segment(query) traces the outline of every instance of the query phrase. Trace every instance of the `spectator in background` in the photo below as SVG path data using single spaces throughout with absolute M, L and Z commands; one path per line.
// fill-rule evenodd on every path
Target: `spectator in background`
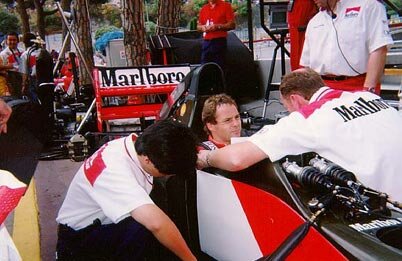
M 21 56 L 21 62 L 20 71 L 22 74 L 22 92 L 28 96 L 30 100 L 34 102 L 38 102 L 37 87 L 36 63 L 36 57 L 39 55 L 40 51 L 39 45 L 35 43 L 36 39 L 35 35 L 31 33 L 25 33 L 23 37 L 23 41 L 26 48 L 24 52 Z
M 19 68 L 21 65 L 21 57 L 23 50 L 19 49 L 18 46 L 19 40 L 17 32 L 11 32 L 7 34 L 6 41 L 7 46 L 0 54 L 1 61 L 0 68 L 1 72 L 2 70 L 2 74 L 0 77 L 0 85 L 3 87 L 0 87 L 4 91 L 5 87 L 4 86 L 4 82 L 7 82 L 7 87 L 10 94 L 17 97 L 21 96 L 21 92 L 22 78 L 19 72 Z
M 59 53 L 53 49 L 52 49 L 50 54 L 53 60 L 53 63 L 56 63 L 58 59 L 59 55 Z
M 61 76 L 72 77 L 73 77 L 73 66 L 78 66 L 79 63 L 77 58 L 74 52 L 69 52 L 65 58 L 64 64 L 60 70 Z M 73 62 L 74 60 L 74 64 Z
M 231 30 L 235 28 L 235 22 L 234 13 L 230 4 L 222 0 L 208 0 L 208 3 L 205 4 L 200 11 L 199 18 L 197 26 L 197 30 L 203 32 L 203 38 L 201 60 L 201 64 L 209 62 L 215 62 L 224 70 L 224 59 L 227 46 L 227 31 Z
M 4 68 L 9 68 L 6 66 L 1 64 L 0 67 L 0 96 L 9 96 L 10 94 L 9 86 L 7 80 L 7 70 Z
M 218 148 L 221 148 L 231 143 L 231 137 L 241 137 L 241 120 L 236 103 L 231 97 L 225 94 L 220 94 L 209 97 L 204 103 L 202 114 L 202 121 L 204 125 L 204 129 L 208 135 L 208 141 L 203 142 L 202 146 L 211 150 Z

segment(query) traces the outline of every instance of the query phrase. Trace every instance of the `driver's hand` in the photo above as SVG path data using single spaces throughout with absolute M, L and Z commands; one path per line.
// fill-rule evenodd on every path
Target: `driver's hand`
M 208 154 L 212 151 L 208 150 L 200 150 L 198 153 L 197 165 L 197 169 L 203 169 L 209 167 L 210 167 L 207 161 L 207 158 Z

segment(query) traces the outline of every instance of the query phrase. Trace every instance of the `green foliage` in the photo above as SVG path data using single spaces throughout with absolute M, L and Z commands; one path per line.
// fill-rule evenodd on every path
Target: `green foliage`
M 203 5 L 204 6 L 208 1 L 206 0 L 193 0 L 194 4 L 194 9 L 198 14 L 199 12 Z
M 147 36 L 154 35 L 155 35 L 156 29 L 156 23 L 155 23 L 151 21 L 147 21 L 146 23 L 145 21 L 145 26 L 146 34 Z
M 15 0 L 0 0 L 0 3 L 3 3 L 7 5 L 11 5 L 14 4 Z
M 18 17 L 4 10 L 0 10 L 0 32 L 6 33 L 9 32 L 13 31 L 20 32 L 20 27 Z
M 103 4 L 101 7 L 102 20 L 103 19 L 105 19 L 109 21 L 111 26 L 112 25 L 120 28 L 122 25 L 121 17 L 121 13 L 120 9 L 116 6 L 111 4 Z
M 96 40 L 102 36 L 104 34 L 108 32 L 119 31 L 120 31 L 120 29 L 114 26 L 103 26 L 96 30 L 95 35 L 95 40 Z
M 191 19 L 189 23 L 189 29 L 192 30 L 197 30 L 197 17 L 195 17 Z
M 121 12 L 119 8 L 115 5 L 106 3 L 108 4 L 95 5 L 91 6 L 90 10 L 90 14 L 93 20 L 94 19 L 99 26 L 105 25 L 112 25 L 119 28 L 122 26 L 121 16 Z
M 188 27 L 193 28 L 194 26 L 194 21 L 197 22 L 199 14 L 199 12 L 203 5 L 207 4 L 207 0 L 190 0 L 188 1 L 182 5 L 181 10 L 180 25 L 182 26 L 188 24 Z
M 62 29 L 62 22 L 60 16 L 57 14 L 53 14 L 51 15 L 45 16 L 45 21 L 46 29 L 47 33 L 49 33 L 57 31 L 61 31 Z
M 246 17 L 247 15 L 247 2 L 245 1 L 233 0 L 232 5 L 232 7 L 236 13 L 238 17 Z
M 146 22 L 151 21 L 156 23 L 158 15 L 158 0 L 146 0 L 144 5 L 145 19 Z
M 388 17 L 393 16 L 397 16 L 397 12 L 389 7 L 390 6 L 386 5 L 387 13 Z M 389 0 L 400 10 L 402 10 L 402 1 L 400 0 Z

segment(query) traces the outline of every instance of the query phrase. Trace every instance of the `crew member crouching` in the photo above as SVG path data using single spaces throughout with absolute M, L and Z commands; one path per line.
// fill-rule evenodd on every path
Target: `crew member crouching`
M 196 260 L 191 252 L 176 226 L 164 212 L 154 204 L 149 195 L 153 187 L 153 178 L 171 175 L 188 175 L 195 174 L 196 154 L 196 143 L 195 138 L 190 129 L 176 122 L 168 120 L 162 120 L 150 126 L 137 138 L 134 134 L 106 143 L 86 161 L 77 173 L 69 187 L 66 197 L 58 214 L 57 221 L 59 225 L 57 249 L 57 259 L 62 260 L 144 260 L 144 252 L 152 235 L 162 244 L 183 260 Z

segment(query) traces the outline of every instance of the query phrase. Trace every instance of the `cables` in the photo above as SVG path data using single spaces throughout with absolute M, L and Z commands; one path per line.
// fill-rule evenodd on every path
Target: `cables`
M 335 31 L 336 41 L 338 48 L 343 58 L 351 70 L 355 72 L 357 75 L 363 74 L 357 70 L 351 65 L 349 61 L 346 57 L 340 45 L 338 32 L 336 27 L 335 26 L 334 21 L 337 17 L 337 16 L 332 9 L 329 3 L 329 0 L 327 0 L 327 6 L 331 14 L 331 21 L 334 31 Z

